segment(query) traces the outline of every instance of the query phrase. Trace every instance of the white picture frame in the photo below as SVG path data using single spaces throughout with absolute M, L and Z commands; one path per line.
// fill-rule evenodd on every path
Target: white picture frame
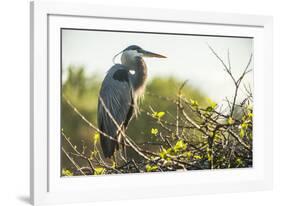
M 272 160 L 273 138 L 273 87 L 272 82 L 273 76 L 272 55 L 272 17 L 262 16 L 230 14 L 152 9 L 113 7 L 99 5 L 34 1 L 31 5 L 31 114 L 31 181 L 30 185 L 31 191 L 31 200 L 34 205 L 53 203 L 91 202 L 105 200 L 113 200 L 187 195 L 192 194 L 206 194 L 224 192 L 237 192 L 263 190 L 271 189 L 273 182 Z M 60 126 L 58 121 L 60 94 L 60 78 L 58 69 L 60 60 L 60 37 L 57 32 L 62 28 L 96 28 L 94 27 L 127 30 L 132 29 L 136 30 L 145 29 L 146 31 L 155 30 L 159 32 L 166 32 L 168 24 L 175 31 L 200 34 L 205 33 L 214 35 L 243 36 L 255 36 L 255 73 L 254 77 L 255 85 L 254 91 L 255 105 L 254 133 L 255 137 L 254 144 L 254 156 L 256 160 L 253 168 L 245 169 L 208 171 L 196 171 L 187 173 L 179 172 L 147 174 L 132 174 L 116 176 L 60 178 L 59 161 L 60 146 L 59 141 Z

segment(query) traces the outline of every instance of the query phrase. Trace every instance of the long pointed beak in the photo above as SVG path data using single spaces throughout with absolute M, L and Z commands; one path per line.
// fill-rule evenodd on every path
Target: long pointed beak
M 140 51 L 142 52 L 144 57 L 151 57 L 162 58 L 166 58 L 168 57 L 155 53 L 144 50 Z

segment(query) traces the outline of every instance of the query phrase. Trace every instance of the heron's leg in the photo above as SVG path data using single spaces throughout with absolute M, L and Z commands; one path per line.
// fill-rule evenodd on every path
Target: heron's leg
M 119 151 L 120 157 L 125 163 L 127 162 L 127 158 L 123 155 L 123 150 L 125 149 L 121 148 L 123 149 Z
M 112 161 L 114 162 L 111 164 L 117 166 L 118 165 L 117 160 L 118 159 L 117 156 L 117 152 L 114 152 L 114 153 L 112 157 Z
M 122 145 L 118 152 L 119 154 L 120 160 L 124 161 L 126 164 L 127 160 L 126 156 L 122 155 L 124 154 L 124 147 L 126 146 Z M 123 144 L 123 139 L 122 142 Z
M 127 161 L 128 160 L 127 153 L 127 145 L 126 147 L 125 142 L 124 140 L 123 153 L 124 157 Z
M 126 163 L 127 161 L 127 155 L 125 142 L 125 138 L 123 136 L 122 141 L 122 147 L 121 145 L 122 149 L 120 151 L 120 156 L 122 160 Z

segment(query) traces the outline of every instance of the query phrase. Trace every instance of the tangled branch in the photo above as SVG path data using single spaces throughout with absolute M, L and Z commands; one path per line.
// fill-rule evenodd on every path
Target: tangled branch
M 210 169 L 242 167 L 252 167 L 252 121 L 253 117 L 252 104 L 252 96 L 251 89 L 244 86 L 245 91 L 248 96 L 239 104 L 237 104 L 237 99 L 243 79 L 251 71 L 250 66 L 252 59 L 251 55 L 245 68 L 238 78 L 233 77 L 229 50 L 227 54 L 227 62 L 226 64 L 210 45 L 210 50 L 221 63 L 226 73 L 230 78 L 234 86 L 234 95 L 232 101 L 227 100 L 229 111 L 223 110 L 221 106 L 214 102 L 210 102 L 208 106 L 201 106 L 196 100 L 188 99 L 182 91 L 187 83 L 185 80 L 179 87 L 177 94 L 173 97 L 167 97 L 147 92 L 151 97 L 160 99 L 166 101 L 175 106 L 176 110 L 176 115 L 169 119 L 164 115 L 169 112 L 158 111 L 151 105 L 148 106 L 149 110 L 140 110 L 143 114 L 150 118 L 150 120 L 158 125 L 158 128 L 152 128 L 151 133 L 157 141 L 146 142 L 137 144 L 134 140 L 135 138 L 131 137 L 122 130 L 122 125 L 119 125 L 106 106 L 101 98 L 99 99 L 107 114 L 111 119 L 117 128 L 124 140 L 117 143 L 131 149 L 139 158 L 122 158 L 121 162 L 108 161 L 102 156 L 96 141 L 94 143 L 94 148 L 88 156 L 84 151 L 79 151 L 62 129 L 62 138 L 68 145 L 71 151 L 68 151 L 62 146 L 62 152 L 73 166 L 75 171 L 73 175 L 92 175 L 109 174 L 132 173 L 183 170 Z M 64 94 L 63 99 L 71 109 L 86 125 L 94 130 L 97 134 L 101 134 L 105 137 L 117 142 L 116 139 L 101 131 L 83 115 Z M 87 164 L 83 167 L 79 166 L 76 160 L 78 158 L 84 160 Z M 156 148 L 154 151 L 146 149 L 146 145 L 152 145 Z M 242 115 L 238 116 L 234 113 L 239 110 Z M 73 173 L 70 172 L 64 172 L 65 175 Z

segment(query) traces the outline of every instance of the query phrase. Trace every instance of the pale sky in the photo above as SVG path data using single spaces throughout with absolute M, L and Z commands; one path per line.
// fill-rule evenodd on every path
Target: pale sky
M 234 92 L 234 87 L 229 76 L 224 72 L 221 64 L 217 58 L 211 52 L 207 44 L 209 44 L 227 64 L 227 50 L 229 49 L 233 74 L 237 77 L 242 73 L 248 62 L 250 56 L 253 51 L 253 39 L 249 38 L 216 37 L 204 36 L 178 35 L 154 34 L 115 32 L 103 31 L 63 30 L 62 35 L 62 59 L 63 71 L 70 65 L 85 66 L 87 74 L 95 73 L 105 77 L 107 71 L 113 64 L 112 60 L 113 56 L 130 45 L 137 45 L 146 50 L 161 54 L 167 56 L 167 59 L 147 58 L 145 60 L 148 67 L 148 80 L 155 76 L 173 76 L 179 79 L 184 80 L 188 79 L 190 84 L 204 92 L 213 100 L 220 103 L 227 97 L 231 98 Z M 253 90 L 253 71 L 246 76 L 244 83 L 250 85 Z M 253 61 L 249 67 L 253 70 Z M 121 61 L 117 57 L 116 62 Z M 244 98 L 241 95 L 238 99 Z

